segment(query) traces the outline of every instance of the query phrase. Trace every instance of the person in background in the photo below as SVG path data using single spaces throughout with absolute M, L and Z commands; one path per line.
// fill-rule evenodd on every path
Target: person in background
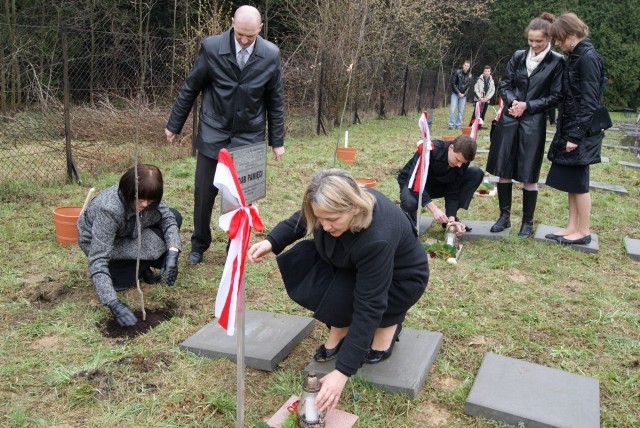
M 449 129 L 461 129 L 463 114 L 467 96 L 472 80 L 472 76 L 470 72 L 471 63 L 470 60 L 465 60 L 461 68 L 454 71 L 451 77 L 450 86 L 451 84 L 450 111 L 448 125 Z
M 191 239 L 191 250 L 187 262 L 193 266 L 202 262 L 204 252 L 210 247 L 212 240 L 210 223 L 214 204 L 218 190 L 213 184 L 219 151 L 223 148 L 235 148 L 265 141 L 267 124 L 269 137 L 268 142 L 277 161 L 284 155 L 284 93 L 279 48 L 259 35 L 263 25 L 259 11 L 252 6 L 240 6 L 232 17 L 232 27 L 223 33 L 203 39 L 199 53 L 179 92 L 165 130 L 167 141 L 173 142 L 176 134 L 180 133 L 198 95 L 202 92 L 202 100 L 196 146 L 198 152 L 196 164 L 194 194 L 194 229 Z
M 559 231 L 546 235 L 546 239 L 553 239 L 564 245 L 588 245 L 591 241 L 590 223 L 591 205 L 591 197 L 589 191 L 589 165 L 600 162 L 601 145 L 605 133 L 601 130 L 592 133 L 589 129 L 594 112 L 601 104 L 606 81 L 603 61 L 588 37 L 589 31 L 588 26 L 573 13 L 563 13 L 551 26 L 549 33 L 559 48 L 568 54 L 567 66 L 564 72 L 564 89 L 556 131 L 548 153 L 548 158 L 552 163 L 546 181 L 549 186 L 568 193 L 569 214 L 567 226 Z
M 529 48 L 515 52 L 508 63 L 499 89 L 505 106 L 505 111 L 493 127 L 490 137 L 490 146 L 486 169 L 490 173 L 500 178 L 497 185 L 500 216 L 489 231 L 496 233 L 511 227 L 512 183 L 513 179 L 523 183 L 522 221 L 518 237 L 530 237 L 533 232 L 533 219 L 537 201 L 539 175 L 543 159 L 546 134 L 547 110 L 557 106 L 562 95 L 562 75 L 564 68 L 563 56 L 551 50 L 551 37 L 548 30 L 555 18 L 552 14 L 544 13 L 531 21 L 525 30 Z
M 275 226 L 265 239 L 251 246 L 247 254 L 250 261 L 258 262 L 271 252 L 278 254 L 277 261 L 287 292 L 293 300 L 313 312 L 313 317 L 331 328 L 326 342 L 318 348 L 314 356 L 315 361 L 336 360 L 334 369 L 321 379 L 321 388 L 315 401 L 321 411 L 335 409 L 347 380 L 364 364 L 376 364 L 390 357 L 408 310 L 423 296 L 429 276 L 428 257 L 409 218 L 389 199 L 377 191 L 360 187 L 347 171 L 336 169 L 329 169 L 316 174 L 307 187 L 303 197 L 302 210 Z M 313 239 L 304 239 L 285 252 L 280 254 L 286 247 L 308 235 Z
M 163 193 L 163 181 L 161 171 L 155 166 L 141 163 L 137 167 L 138 183 L 138 197 L 136 200 L 136 171 L 133 166 L 123 174 L 119 183 L 104 190 L 96 196 L 78 218 L 78 244 L 88 259 L 88 270 L 100 303 L 109 307 L 117 322 L 122 326 L 134 326 L 138 320 L 129 308 L 117 298 L 116 293 L 136 286 L 136 264 L 139 256 L 139 277 L 149 284 L 159 283 L 163 278 L 153 272 L 152 268 L 162 268 L 167 285 L 174 286 L 178 273 L 178 258 L 181 247 L 179 232 L 182 218 L 178 211 L 169 207 L 161 200 Z M 137 218 L 140 223 L 140 236 L 137 227 Z M 138 248 L 138 236 L 142 245 Z
M 429 155 L 430 159 L 426 182 L 422 197 L 422 207 L 427 206 L 435 221 L 442 224 L 455 223 L 458 228 L 458 235 L 465 232 L 466 226 L 459 222 L 457 213 L 460 208 L 468 209 L 473 196 L 483 179 L 484 173 L 480 168 L 469 166 L 470 162 L 474 160 L 477 148 L 475 141 L 466 135 L 460 135 L 452 142 L 446 142 L 432 139 L 433 147 Z M 410 178 L 421 154 L 417 152 L 402 169 L 398 175 L 397 180 L 400 187 L 400 208 L 407 213 L 415 224 L 417 220 L 418 198 L 418 193 L 409 187 Z M 444 211 L 434 203 L 436 198 L 444 198 Z
M 495 83 L 491 73 L 492 71 L 491 66 L 485 64 L 482 75 L 478 77 L 474 86 L 474 101 L 476 102 L 480 101 L 482 105 L 481 115 L 482 123 L 484 123 L 485 115 L 491 99 L 495 93 Z M 469 125 L 471 126 L 475 118 L 475 108 L 474 110 Z

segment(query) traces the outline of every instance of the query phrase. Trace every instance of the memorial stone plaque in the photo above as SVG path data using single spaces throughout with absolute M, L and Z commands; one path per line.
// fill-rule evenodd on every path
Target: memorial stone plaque
M 250 204 L 266 196 L 266 172 L 267 146 L 265 141 L 264 141 L 245 146 L 229 149 L 229 151 L 233 159 L 235 167 L 242 190 L 244 194 L 246 204 Z M 224 194 L 221 194 L 221 211 L 223 214 L 231 211 L 234 207 L 230 206 L 229 201 Z

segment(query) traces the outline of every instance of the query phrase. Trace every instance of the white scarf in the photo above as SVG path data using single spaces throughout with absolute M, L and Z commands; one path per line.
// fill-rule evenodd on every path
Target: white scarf
M 547 47 L 538 55 L 534 55 L 534 52 L 532 48 L 530 48 L 527 54 L 526 61 L 526 66 L 529 77 L 532 73 L 539 65 L 545 57 L 552 47 L 550 42 Z

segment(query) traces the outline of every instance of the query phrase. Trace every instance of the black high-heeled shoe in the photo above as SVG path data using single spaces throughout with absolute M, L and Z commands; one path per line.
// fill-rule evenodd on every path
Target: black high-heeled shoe
M 314 355 L 314 360 L 317 362 L 324 362 L 329 361 L 337 357 L 338 351 L 339 351 L 344 340 L 344 338 L 333 348 L 327 349 L 323 343 L 316 351 Z
M 383 351 L 370 349 L 366 355 L 363 363 L 372 364 L 376 364 L 381 362 L 387 359 L 391 356 L 395 343 L 400 340 L 398 337 L 402 329 L 402 324 L 398 324 L 391 343 L 390 347 L 386 350 Z

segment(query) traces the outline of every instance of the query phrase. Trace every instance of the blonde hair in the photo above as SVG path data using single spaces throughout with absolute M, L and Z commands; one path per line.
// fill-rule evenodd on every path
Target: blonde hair
M 555 21 L 551 25 L 549 32 L 550 36 L 557 40 L 564 41 L 572 34 L 581 39 L 589 35 L 589 29 L 586 23 L 584 23 L 575 13 L 567 12 L 569 13 L 564 13 L 557 17 Z
M 355 180 L 347 171 L 339 169 L 328 169 L 315 174 L 305 191 L 302 206 L 302 215 L 306 223 L 308 235 L 312 233 L 314 229 L 320 227 L 320 223 L 314 213 L 313 208 L 333 213 L 344 213 L 359 207 L 359 211 L 353 218 L 349 228 L 351 232 L 355 233 L 367 228 L 371 224 L 375 200 L 374 196 L 359 186 Z

